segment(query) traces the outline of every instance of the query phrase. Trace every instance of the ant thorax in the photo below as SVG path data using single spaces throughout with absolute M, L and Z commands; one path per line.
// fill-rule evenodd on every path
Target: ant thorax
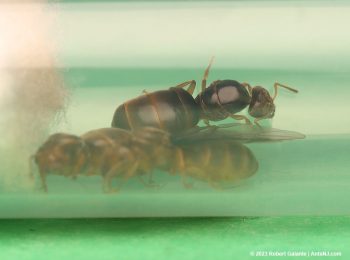
M 202 119 L 206 119 L 212 121 L 217 121 L 225 119 L 229 116 L 241 111 L 245 108 L 250 104 L 251 98 L 247 89 L 242 85 L 238 82 L 234 80 L 217 80 L 212 83 L 202 92 L 197 96 L 196 101 L 200 106 L 202 111 L 201 116 Z

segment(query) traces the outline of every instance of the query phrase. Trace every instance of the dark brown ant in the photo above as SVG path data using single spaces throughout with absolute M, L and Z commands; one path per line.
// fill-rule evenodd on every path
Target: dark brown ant
M 264 88 L 260 86 L 252 87 L 247 83 L 240 83 L 234 80 L 218 80 L 213 82 L 206 88 L 206 82 L 213 59 L 212 57 L 209 65 L 205 71 L 202 83 L 202 92 L 195 98 L 196 103 L 200 105 L 202 114 L 201 117 L 208 126 L 210 121 L 219 121 L 231 117 L 237 120 L 245 120 L 246 124 L 251 124 L 250 120 L 245 116 L 235 114 L 241 111 L 249 105 L 248 112 L 254 118 L 254 123 L 259 126 L 258 121 L 274 117 L 275 109 L 274 101 L 278 92 L 278 87 L 282 87 L 296 93 L 299 91 L 277 82 L 274 85 L 274 94 L 272 98 L 268 91 Z
M 117 108 L 114 114 L 111 126 L 131 130 L 138 129 L 145 126 L 150 126 L 162 129 L 170 133 L 175 134 L 180 133 L 196 126 L 201 118 L 210 127 L 209 121 L 220 121 L 230 117 L 237 120 L 244 120 L 246 124 L 251 124 L 250 120 L 245 116 L 236 114 L 248 106 L 249 115 L 255 118 L 254 123 L 259 126 L 258 121 L 274 117 L 275 109 L 274 101 L 277 95 L 279 86 L 296 93 L 299 91 L 277 82 L 274 85 L 274 94 L 272 97 L 267 90 L 260 86 L 252 87 L 247 83 L 240 83 L 234 80 L 216 80 L 206 87 L 206 83 L 213 60 L 213 57 L 204 73 L 201 86 L 201 91 L 196 98 L 192 96 L 196 86 L 196 81 L 192 80 L 184 82 L 167 90 L 162 90 L 149 93 L 145 91 L 143 95 L 124 103 Z M 183 89 L 188 86 L 187 90 Z

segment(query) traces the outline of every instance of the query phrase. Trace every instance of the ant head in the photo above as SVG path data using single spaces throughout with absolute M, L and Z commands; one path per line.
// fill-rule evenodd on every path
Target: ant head
M 251 116 L 256 118 L 260 118 L 262 117 L 267 118 L 271 118 L 274 116 L 275 110 L 275 106 L 273 102 L 273 98 L 272 98 L 267 90 L 262 87 L 258 86 L 257 86 L 252 89 L 252 96 L 250 105 L 248 111 Z
M 82 141 L 79 137 L 73 135 L 63 134 L 54 134 L 46 141 L 38 151 L 36 155 L 36 161 L 44 165 L 48 168 L 52 170 L 58 170 L 70 165 L 75 162 L 79 155 L 80 156 L 84 149 L 84 145 Z

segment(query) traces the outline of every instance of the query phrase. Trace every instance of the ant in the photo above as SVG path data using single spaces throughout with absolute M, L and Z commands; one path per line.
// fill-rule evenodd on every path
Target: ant
M 254 118 L 254 124 L 260 127 L 259 120 L 271 118 L 275 115 L 275 108 L 274 101 L 277 95 L 279 86 L 297 94 L 297 90 L 277 82 L 274 85 L 274 92 L 273 96 L 264 88 L 260 86 L 252 87 L 247 83 L 240 83 L 234 80 L 217 80 L 213 82 L 207 87 L 207 80 L 211 66 L 213 62 L 213 57 L 204 73 L 201 86 L 201 91 L 195 99 L 193 95 L 196 85 L 196 81 L 192 80 L 184 82 L 166 90 L 162 90 L 149 93 L 145 91 L 143 95 L 124 103 L 117 108 L 113 116 L 112 127 L 117 127 L 130 130 L 138 129 L 145 126 L 157 127 L 170 133 L 179 133 L 197 126 L 198 122 L 202 119 L 207 126 L 210 126 L 209 121 L 220 121 L 230 117 L 237 120 L 244 120 L 246 124 L 252 124 L 246 116 L 236 114 L 249 106 L 248 113 Z M 187 90 L 183 89 L 188 86 Z

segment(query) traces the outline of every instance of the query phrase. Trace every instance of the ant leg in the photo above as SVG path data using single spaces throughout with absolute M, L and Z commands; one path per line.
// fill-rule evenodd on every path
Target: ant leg
M 94 166 L 90 166 L 86 171 L 86 176 L 92 176 L 97 172 L 99 167 L 96 165 L 92 165 Z
M 110 193 L 114 192 L 113 188 L 112 187 L 112 178 L 113 180 L 112 176 L 105 176 L 103 180 L 103 191 L 106 193 Z
M 36 180 L 35 179 L 34 172 L 33 174 L 34 170 L 34 161 L 35 155 L 31 155 L 29 159 L 29 179 L 32 181 Z
M 78 175 L 81 171 L 81 169 L 83 166 L 85 162 L 85 159 L 83 155 L 80 155 L 80 156 L 77 163 L 73 169 L 72 172 L 72 178 L 75 179 L 76 179 Z
M 139 165 L 139 163 L 137 160 L 128 170 L 126 174 L 119 183 L 116 188 L 112 188 L 112 179 L 116 174 L 116 170 L 119 168 L 120 164 L 118 164 L 111 169 L 107 174 L 106 177 L 108 176 L 107 181 L 107 192 L 110 193 L 115 193 L 119 192 L 128 179 L 134 175 Z
M 188 135 L 193 134 L 195 134 L 199 132 L 204 129 L 212 129 L 210 130 L 214 131 L 219 127 L 215 125 L 211 125 L 209 120 L 207 119 L 202 119 L 204 123 L 207 126 L 201 127 L 197 127 L 199 126 L 194 127 L 194 129 L 191 129 L 191 132 L 188 132 Z
M 211 127 L 211 125 L 208 119 L 203 119 L 203 122 L 207 125 L 205 126 Z
M 189 85 L 190 85 L 187 90 L 188 93 L 192 95 L 193 95 L 196 85 L 196 81 L 194 80 L 189 80 L 191 81 L 187 81 L 179 84 L 173 87 L 176 88 L 183 88 Z
M 160 187 L 161 185 L 156 183 L 153 178 L 153 172 L 152 170 L 149 174 L 148 183 L 150 186 L 155 187 Z
M 159 188 L 163 186 L 163 185 L 158 184 L 154 182 L 150 177 L 147 182 L 146 180 L 145 182 L 144 177 L 143 179 L 141 175 L 137 175 L 137 176 L 139 180 L 145 187 L 152 188 Z M 150 174 L 152 174 L 151 172 Z
M 250 84 L 245 82 L 240 84 L 245 87 L 248 91 L 250 96 L 252 95 L 252 88 Z
M 185 188 L 192 188 L 193 186 L 193 184 L 187 182 L 186 180 L 187 178 L 185 168 L 185 163 L 183 151 L 181 148 L 176 148 L 175 157 L 176 155 L 176 170 L 180 172 L 182 184 L 183 184 Z
M 282 84 L 277 82 L 275 82 L 274 85 L 274 94 L 272 98 L 273 101 L 276 97 L 278 93 L 278 87 L 282 87 L 289 90 L 290 91 L 295 92 L 293 93 L 298 93 L 298 90 L 295 89 Z
M 117 188 L 113 188 L 112 185 L 112 181 L 116 174 L 112 174 L 109 172 L 108 172 L 104 179 L 104 183 L 103 188 L 104 192 L 109 193 L 116 193 L 120 191 L 121 187 L 125 182 L 125 180 L 121 180 L 123 181 L 116 186 L 118 186 Z
M 126 164 L 125 162 L 120 162 L 115 165 L 105 174 L 103 182 L 103 189 L 106 193 L 117 192 L 118 192 L 118 190 L 112 188 L 112 182 L 113 178 L 121 171 L 117 171 L 119 170 L 126 167 L 120 167 Z
M 178 147 L 174 147 L 172 155 L 173 160 L 171 160 L 171 162 L 167 171 L 170 175 L 174 175 L 173 176 L 183 172 L 185 164 L 184 159 L 183 149 Z
M 122 186 L 126 183 L 127 180 L 122 178 L 117 185 L 117 187 L 111 187 L 111 183 L 110 182 L 110 186 L 108 190 L 107 189 L 107 193 L 117 193 L 121 190 Z
M 209 71 L 214 60 L 214 56 L 212 57 L 211 58 L 209 64 L 204 73 L 201 86 L 202 92 L 206 89 L 206 83 L 209 73 Z
M 185 167 L 185 163 L 183 151 L 181 148 L 174 148 L 176 149 L 175 154 L 177 166 L 177 171 L 178 169 L 181 173 Z
M 264 119 L 267 119 L 267 117 L 261 117 L 259 118 L 255 118 L 254 120 L 254 124 L 261 128 L 264 128 L 257 122 Z
M 203 119 L 203 121 L 206 125 L 206 127 L 204 127 L 210 131 L 210 133 L 211 133 L 215 132 L 219 127 L 216 125 L 211 125 L 208 119 Z
M 238 120 L 245 120 L 245 123 L 248 125 L 252 125 L 252 124 L 249 119 L 245 116 L 243 115 L 239 115 L 231 114 L 230 117 L 235 119 Z
M 134 162 L 133 164 L 128 170 L 125 176 L 124 175 L 124 179 L 128 179 L 132 177 L 138 168 L 139 166 L 139 161 Z
M 41 179 L 42 184 L 41 189 L 43 189 L 43 191 L 47 193 L 48 191 L 48 189 L 46 181 L 46 171 L 43 171 L 45 170 L 39 167 L 39 171 Z

